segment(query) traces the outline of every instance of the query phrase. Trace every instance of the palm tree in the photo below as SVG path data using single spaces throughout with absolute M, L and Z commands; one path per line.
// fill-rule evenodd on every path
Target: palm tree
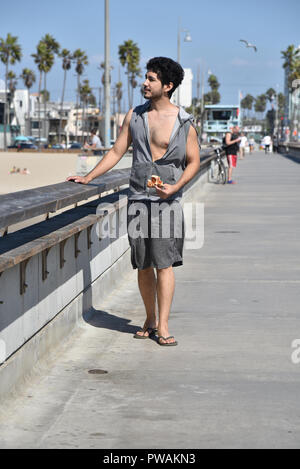
M 8 32 L 6 40 L 0 37 L 0 59 L 5 66 L 5 94 L 4 117 L 4 150 L 7 151 L 7 135 L 6 137 L 7 128 L 6 130 L 7 124 L 7 90 L 8 72 L 8 68 L 9 64 L 13 65 L 16 61 L 20 61 L 22 56 L 21 47 L 18 43 L 18 36 L 13 36 Z
M 279 116 L 280 118 L 284 116 L 285 97 L 285 95 L 281 92 L 279 92 L 277 97 L 278 109 Z
M 276 96 L 276 92 L 273 88 L 269 88 L 266 92 L 265 95 L 267 99 L 270 102 L 268 103 L 272 103 L 274 99 Z
M 267 99 L 265 94 L 262 94 L 258 96 L 257 97 L 255 100 L 255 112 L 261 113 L 261 114 L 265 112 L 266 108 L 266 105 Z
M 293 67 L 296 61 L 300 59 L 300 49 L 295 47 L 294 45 L 289 45 L 285 51 L 281 51 L 282 57 L 284 59 L 283 68 L 293 68 Z
M 281 51 L 282 57 L 283 60 L 284 58 L 283 69 L 284 67 L 287 71 L 288 79 L 288 85 L 291 89 L 293 80 L 300 78 L 300 48 L 297 48 L 293 45 L 289 45 L 285 51 Z
M 24 68 L 20 77 L 23 81 L 26 88 L 27 88 L 28 100 L 28 118 L 29 134 L 31 134 L 31 122 L 30 115 L 31 111 L 30 106 L 31 108 L 30 97 L 30 89 L 35 81 L 36 81 L 36 78 L 34 73 L 31 69 L 27 68 Z
M 99 70 L 103 70 L 103 73 L 101 78 L 101 82 L 104 87 L 105 83 L 105 62 L 101 62 L 100 65 Z M 111 64 L 109 72 L 109 83 L 111 83 L 111 70 L 114 68 Z
M 75 69 L 77 76 L 77 86 L 76 107 L 77 111 L 76 116 L 76 141 L 78 137 L 78 103 L 80 92 L 80 78 L 83 73 L 84 69 L 84 66 L 88 65 L 88 58 L 85 52 L 80 49 L 76 49 L 74 53 L 73 54 L 73 58 L 75 61 L 76 65 Z
M 118 106 L 118 112 L 120 115 L 121 111 L 121 102 L 123 94 L 122 87 L 122 82 L 120 81 L 116 83 L 116 95 Z
M 209 85 L 211 89 L 211 90 L 215 90 L 218 91 L 220 85 L 218 81 L 216 76 L 214 74 L 210 74 L 208 80 Z
M 252 95 L 248 94 L 241 100 L 241 107 L 244 109 L 248 109 L 246 110 L 251 111 L 253 106 L 254 98 Z M 249 113 L 248 116 L 249 118 Z
M 39 41 L 36 53 L 31 55 L 34 59 L 34 60 L 37 65 L 39 71 L 39 75 L 38 98 L 38 120 L 39 124 L 38 129 L 38 134 L 39 144 L 40 146 L 41 132 L 41 120 L 40 115 L 41 93 L 42 79 L 43 73 L 48 69 L 47 62 L 49 66 L 49 64 L 51 59 L 51 53 L 50 56 L 46 45 L 43 41 Z
M 88 103 L 92 102 L 93 98 L 95 103 L 95 99 L 92 94 L 92 90 L 90 87 L 89 80 L 85 79 L 80 87 L 80 98 L 82 102 L 83 107 L 82 122 L 82 126 L 83 136 L 86 129 L 87 130 L 85 119 L 86 118 L 85 113 Z
M 133 104 L 133 90 L 137 85 L 136 77 L 140 76 L 140 70 L 139 66 L 140 56 L 140 50 L 136 43 L 129 39 L 119 46 L 119 59 L 122 66 L 127 68 L 126 73 L 128 77 L 128 99 L 129 107 L 131 108 Z
M 64 98 L 66 82 L 67 71 L 70 70 L 71 66 L 72 59 L 73 57 L 70 51 L 66 49 L 63 49 L 60 54 L 60 56 L 62 59 L 62 67 L 64 71 L 63 87 L 62 91 L 61 104 L 60 114 L 59 125 L 59 143 L 61 143 L 61 134 L 62 116 L 63 110 Z
M 46 45 L 47 51 L 45 63 L 44 74 L 44 90 L 48 89 L 47 88 L 47 82 L 46 84 L 47 77 L 47 73 L 49 73 L 54 63 L 55 59 L 55 54 L 59 54 L 60 44 L 56 41 L 54 37 L 49 34 L 46 34 L 42 39 L 41 41 Z M 44 99 L 44 117 L 45 121 L 44 130 L 44 135 L 45 139 L 47 137 L 46 132 L 46 119 L 47 105 L 47 101 L 48 100 Z
M 217 104 L 220 102 L 221 98 L 220 94 L 218 91 L 218 89 L 220 85 L 218 81 L 216 76 L 212 74 L 209 75 L 208 81 L 211 91 L 205 94 L 204 97 L 204 101 L 207 103 L 213 104 Z

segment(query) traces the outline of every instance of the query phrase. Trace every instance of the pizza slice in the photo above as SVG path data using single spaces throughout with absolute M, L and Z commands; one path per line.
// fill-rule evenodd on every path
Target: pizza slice
M 148 180 L 147 185 L 149 187 L 153 187 L 157 186 L 159 187 L 163 187 L 163 182 L 160 178 L 160 177 L 156 175 L 152 175 L 151 177 L 152 178 Z

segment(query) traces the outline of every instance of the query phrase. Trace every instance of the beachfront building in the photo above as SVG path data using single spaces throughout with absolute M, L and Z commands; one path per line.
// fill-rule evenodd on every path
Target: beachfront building
M 99 135 L 102 141 L 104 141 L 104 117 L 100 112 L 99 108 L 90 105 L 84 108 L 76 108 L 75 103 L 71 102 L 64 102 L 62 107 L 60 102 L 50 102 L 44 103 L 43 96 L 38 93 L 32 93 L 28 94 L 28 90 L 21 89 L 15 91 L 13 100 L 10 100 L 10 95 L 8 94 L 9 106 L 8 104 L 9 113 L 6 139 L 8 147 L 13 144 L 16 136 L 30 136 L 40 140 L 42 144 L 51 144 L 61 142 L 67 145 L 75 141 L 83 143 L 89 138 L 92 127 L 99 129 Z M 4 81 L 0 79 L 0 148 L 4 148 L 4 122 L 5 86 Z M 111 116 L 111 139 L 116 140 L 118 134 L 124 118 L 124 114 L 117 114 Z
M 289 131 L 288 135 L 290 141 L 300 142 L 300 86 L 300 82 L 297 87 L 295 86 L 293 90 L 290 94 L 291 95 L 289 113 Z
M 291 70 L 288 64 L 284 69 L 284 89 L 285 103 L 284 110 L 283 127 L 284 139 L 287 140 L 300 141 L 300 136 L 299 134 L 300 130 L 300 97 L 300 80 L 298 79 L 294 80 L 294 82 L 290 83 L 290 74 Z M 296 49 L 300 50 L 300 44 Z
M 184 107 L 190 107 L 192 104 L 192 87 L 193 77 L 192 70 L 189 68 L 184 68 L 184 78 L 182 83 L 179 87 L 179 93 L 180 105 Z M 171 101 L 174 105 L 178 105 L 178 93 L 176 90 L 172 96 Z
M 78 141 L 83 143 L 89 136 L 92 128 L 99 128 L 99 122 L 101 117 L 99 108 L 90 106 L 84 109 L 80 108 L 77 109 L 74 107 L 70 110 L 64 131 L 65 132 L 66 140 L 67 142 L 74 141 Z
M 26 130 L 25 135 L 29 135 L 35 137 L 36 139 L 41 138 L 41 141 L 52 143 L 59 141 L 59 131 L 60 115 L 61 117 L 61 136 L 62 140 L 66 140 L 66 137 L 64 129 L 68 121 L 70 112 L 74 107 L 74 103 L 64 102 L 61 108 L 61 103 L 51 102 L 47 102 L 45 107 L 42 95 L 40 106 L 39 103 L 39 93 L 32 93 L 30 96 L 30 112 L 26 116 Z
M 14 141 L 14 137 L 18 135 L 24 127 L 24 111 L 26 112 L 27 107 L 26 92 L 25 90 L 16 90 L 13 99 L 10 92 L 7 93 L 7 99 L 8 103 L 7 108 L 7 115 L 6 140 L 7 146 L 11 145 Z M 2 80 L 0 80 L 0 149 L 4 148 L 4 110 L 6 97 L 5 88 L 5 82 Z

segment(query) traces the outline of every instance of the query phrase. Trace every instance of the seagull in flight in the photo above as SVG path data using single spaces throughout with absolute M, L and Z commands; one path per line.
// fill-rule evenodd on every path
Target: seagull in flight
M 245 43 L 247 48 L 252 48 L 256 51 L 254 52 L 257 52 L 257 47 L 254 45 L 245 40 L 240 39 L 242 40 L 239 41 Z

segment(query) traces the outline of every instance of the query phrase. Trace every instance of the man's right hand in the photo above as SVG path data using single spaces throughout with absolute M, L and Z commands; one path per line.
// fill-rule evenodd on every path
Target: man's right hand
M 89 181 L 88 181 L 86 177 L 78 176 L 71 176 L 66 179 L 66 181 L 67 181 L 83 184 L 88 184 Z

